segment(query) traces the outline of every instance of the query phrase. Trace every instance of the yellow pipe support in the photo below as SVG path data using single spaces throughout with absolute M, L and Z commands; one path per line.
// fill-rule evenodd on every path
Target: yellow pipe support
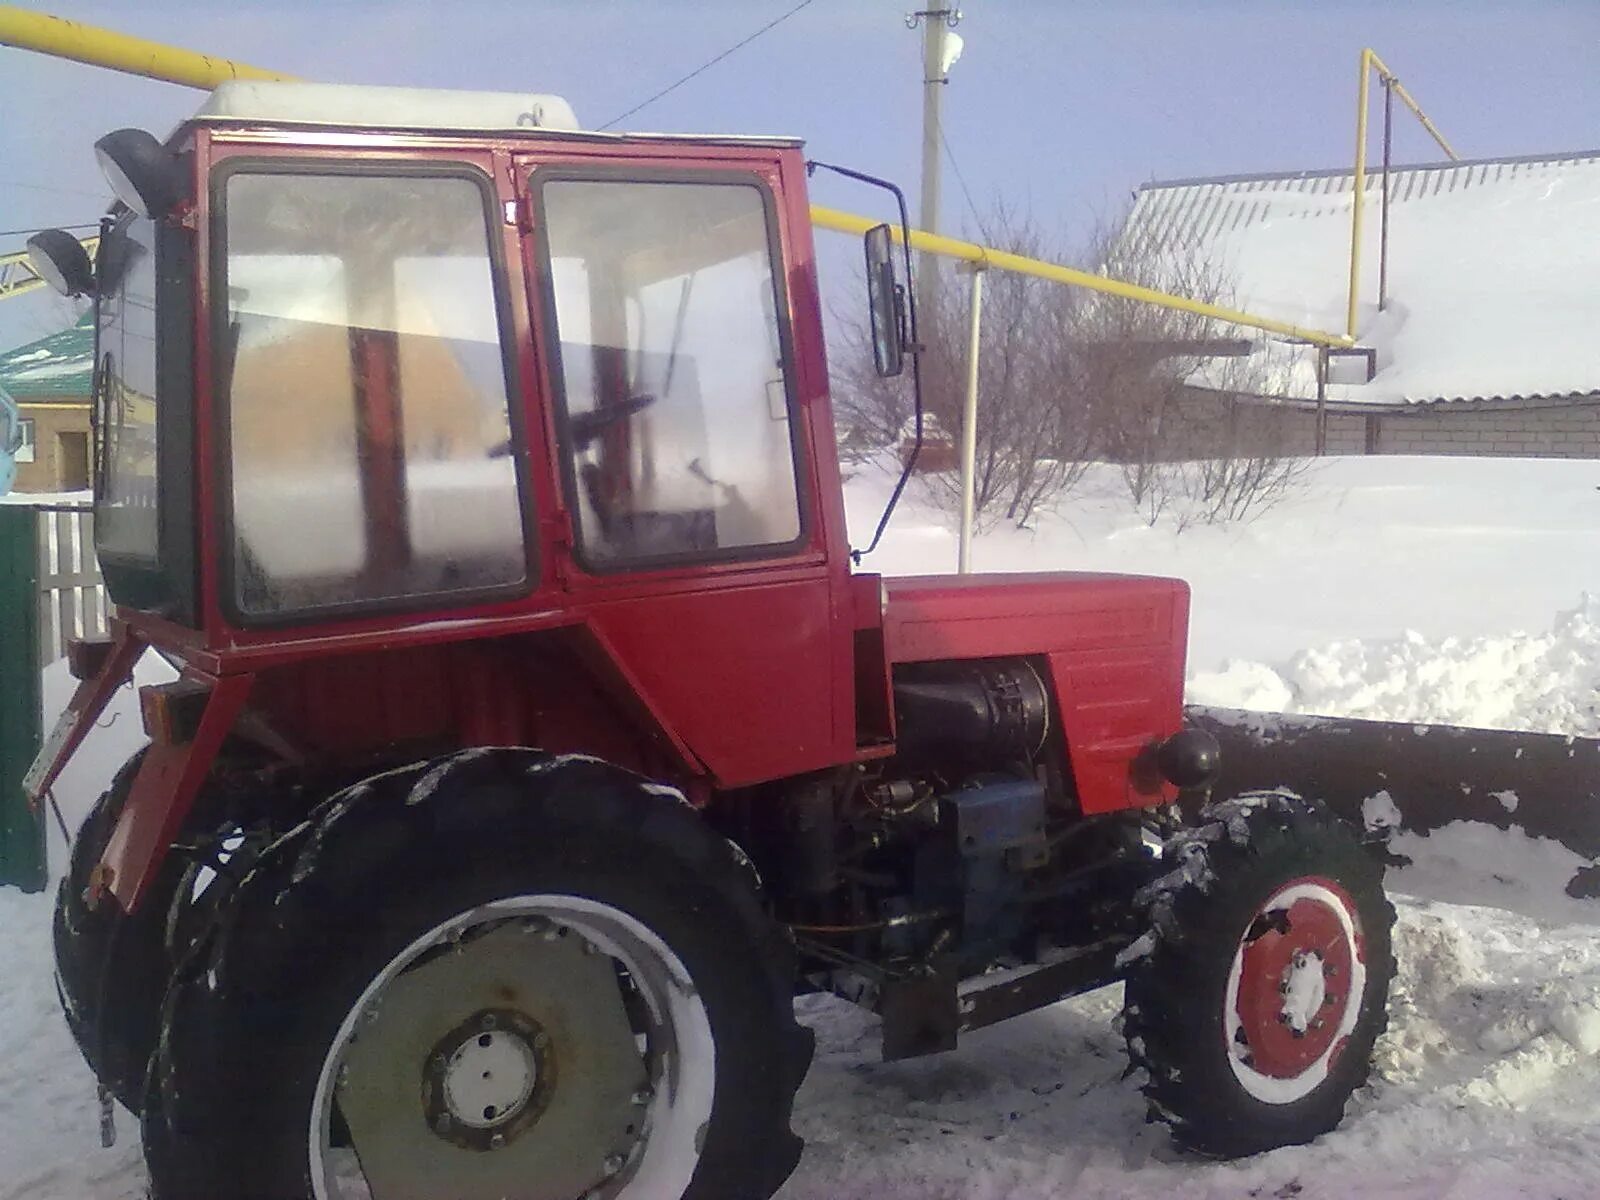
M 1459 161 L 1459 156 L 1393 72 L 1371 48 L 1363 48 L 1360 57 L 1360 80 L 1358 92 L 1357 132 L 1348 287 L 1347 334 L 1353 341 L 1357 331 L 1361 240 L 1365 188 L 1370 76 L 1374 70 L 1412 112 L 1452 162 Z
M 1382 78 L 1393 85 L 1394 93 L 1402 100 L 1418 119 L 1424 128 L 1434 139 L 1451 161 L 1459 161 L 1459 156 L 1403 85 L 1399 79 L 1383 62 L 1375 52 L 1369 49 L 1364 52 L 1373 68 L 1377 70 Z
M 1136 301 L 1187 312 L 1320 345 L 1346 348 L 1354 343 L 1351 338 L 1257 316 L 1116 279 L 991 248 L 915 229 L 910 232 L 911 249 L 996 269 L 1005 270 Z M 881 222 L 842 211 L 814 205 L 810 209 L 812 223 L 819 228 L 858 236 Z M 899 227 L 890 227 L 895 241 L 902 240 Z
M 1363 49 L 1360 60 L 1356 144 L 1353 185 L 1352 224 L 1348 284 L 1347 321 L 1346 335 L 1353 340 L 1357 331 L 1361 240 L 1366 169 L 1366 150 L 1368 130 L 1369 83 L 1371 65 L 1374 55 L 1370 49 Z
M 168 82 L 209 90 L 230 79 L 293 80 L 292 76 L 135 37 L 98 27 L 0 4 L 0 44 Z

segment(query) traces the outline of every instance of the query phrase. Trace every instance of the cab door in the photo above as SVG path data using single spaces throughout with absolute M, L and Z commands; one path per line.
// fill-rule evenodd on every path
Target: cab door
M 629 674 L 645 699 L 725 787 L 743 785 L 841 762 L 836 707 L 840 652 L 834 600 L 846 566 L 829 559 L 793 354 L 774 163 L 715 161 L 697 169 L 664 169 L 647 161 L 611 160 L 596 164 L 522 162 L 518 172 L 531 222 L 528 272 L 565 506 L 561 575 L 591 628 Z

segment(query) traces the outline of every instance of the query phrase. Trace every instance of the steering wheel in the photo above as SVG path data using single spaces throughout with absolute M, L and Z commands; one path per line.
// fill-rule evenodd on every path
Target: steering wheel
M 570 416 L 567 423 L 568 434 L 574 449 L 581 449 L 586 447 L 609 426 L 635 414 L 654 404 L 657 398 L 654 394 L 641 393 L 631 396 L 620 402 Z

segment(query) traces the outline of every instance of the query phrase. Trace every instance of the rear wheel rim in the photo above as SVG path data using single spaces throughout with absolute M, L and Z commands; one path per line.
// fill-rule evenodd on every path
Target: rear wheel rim
M 1279 886 L 1258 907 L 1239 940 L 1230 969 L 1224 1001 L 1224 1035 L 1228 1061 L 1236 1080 L 1255 1100 L 1272 1105 L 1294 1104 L 1316 1090 L 1336 1067 L 1360 1019 L 1366 984 L 1365 943 L 1359 912 L 1350 894 L 1337 883 L 1324 877 L 1302 877 Z
M 705 1007 L 678 955 L 636 916 L 583 896 L 536 894 L 509 898 L 460 912 L 413 941 L 378 972 L 346 1014 L 325 1056 L 313 1094 L 309 1133 L 311 1178 L 315 1200 L 411 1200 L 440 1195 L 440 1179 L 457 1200 L 649 1200 L 683 1193 L 693 1176 L 711 1117 L 715 1077 L 715 1048 Z M 335 1147 L 335 1125 L 348 1130 L 351 1149 Z

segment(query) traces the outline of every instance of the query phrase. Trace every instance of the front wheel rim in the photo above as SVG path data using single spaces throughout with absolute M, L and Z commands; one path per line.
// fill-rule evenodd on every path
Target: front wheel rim
M 1256 910 L 1241 937 L 1230 968 L 1224 1002 L 1224 1034 L 1228 1063 L 1237 1082 L 1256 1100 L 1274 1106 L 1302 1100 L 1322 1084 L 1343 1055 L 1362 1013 L 1366 983 L 1365 940 L 1359 913 L 1350 894 L 1336 882 L 1323 877 L 1305 877 L 1282 884 Z
M 715 1046 L 706 1009 L 677 953 L 639 919 L 611 905 L 576 895 L 535 894 L 508 898 L 460 912 L 414 940 L 379 971 L 348 1010 L 325 1055 L 313 1095 L 309 1131 L 310 1173 L 315 1200 L 409 1200 L 441 1194 L 427 1179 L 449 1178 L 449 1194 L 461 1200 L 572 1200 L 649 1200 L 682 1194 L 694 1175 L 711 1117 L 715 1079 Z M 350 1151 L 334 1147 L 336 1118 L 349 1131 Z

